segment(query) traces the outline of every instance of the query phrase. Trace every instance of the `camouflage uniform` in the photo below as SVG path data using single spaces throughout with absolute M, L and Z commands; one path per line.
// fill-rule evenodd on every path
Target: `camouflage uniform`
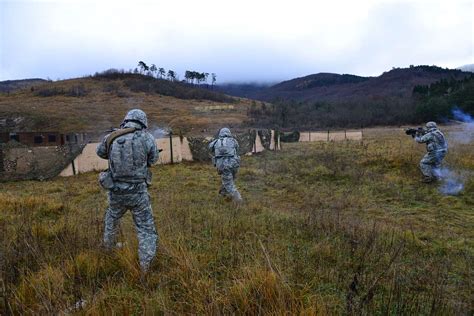
M 109 168 L 113 181 L 113 185 L 108 191 L 108 198 L 109 206 L 106 211 L 105 218 L 104 243 L 107 248 L 114 248 L 116 235 L 120 220 L 127 210 L 131 210 L 138 237 L 139 247 L 138 251 L 140 264 L 145 272 L 155 256 L 158 237 L 155 226 L 147 187 L 149 183 L 149 172 L 148 168 L 158 160 L 158 150 L 153 136 L 144 130 L 147 126 L 146 114 L 140 110 L 130 110 L 126 116 L 120 128 L 135 128 L 136 131 L 119 136 L 112 141 L 109 153 L 107 147 L 107 139 L 110 135 L 106 136 L 97 148 L 97 156 L 109 160 Z
M 427 152 L 420 162 L 420 169 L 424 176 L 424 182 L 429 182 L 437 180 L 440 176 L 440 170 L 441 164 L 447 152 L 448 147 L 447 142 L 444 135 L 437 127 L 436 122 L 428 122 L 426 125 L 427 129 L 426 133 L 422 134 L 416 134 L 415 140 L 419 143 L 426 143 Z
M 227 128 L 221 128 L 218 138 L 209 143 L 209 148 L 213 153 L 213 161 L 218 172 L 221 176 L 222 182 L 221 189 L 219 190 L 219 194 L 232 197 L 234 201 L 241 202 L 242 200 L 241 196 L 235 185 L 234 181 L 240 165 L 240 158 L 238 154 L 239 145 L 236 139 L 232 137 L 231 131 Z

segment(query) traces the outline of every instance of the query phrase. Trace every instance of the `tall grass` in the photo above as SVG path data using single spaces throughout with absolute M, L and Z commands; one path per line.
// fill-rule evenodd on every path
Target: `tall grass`
M 237 183 L 246 201 L 244 205 L 237 207 L 218 198 L 219 180 L 211 165 L 198 163 L 155 167 L 155 185 L 150 188 L 156 223 L 160 236 L 158 255 L 146 280 L 141 280 L 137 259 L 135 234 L 130 214 L 124 218 L 119 239 L 125 247 L 106 253 L 101 247 L 103 210 L 106 206 L 105 193 L 99 190 L 95 173 L 43 182 L 17 182 L 1 184 L 0 242 L 4 313 L 51 314 L 77 312 L 92 314 L 146 314 L 165 313 L 188 314 L 317 314 L 469 314 L 472 310 L 473 219 L 472 214 L 474 183 L 470 178 L 462 195 L 454 197 L 440 195 L 436 187 L 420 184 L 417 163 L 424 149 L 411 143 L 411 139 L 392 131 L 372 130 L 367 133 L 364 142 L 297 144 L 287 144 L 281 152 L 268 152 L 244 159 Z M 467 145 L 453 148 L 446 160 L 453 167 L 473 170 L 474 151 Z

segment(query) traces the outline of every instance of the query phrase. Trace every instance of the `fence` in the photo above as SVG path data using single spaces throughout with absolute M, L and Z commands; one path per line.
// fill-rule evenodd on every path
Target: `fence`
M 7 181 L 11 179 L 47 179 L 57 175 L 64 176 L 70 176 L 84 172 L 105 170 L 108 166 L 108 161 L 100 158 L 95 154 L 98 143 L 89 143 L 76 145 L 56 146 L 30 147 L 24 145 L 16 146 L 5 144 L 0 147 L 0 181 Z M 207 147 L 210 137 L 181 137 L 169 135 L 164 138 L 156 139 L 157 147 L 162 150 L 158 163 L 163 164 L 175 163 L 185 161 L 204 161 L 210 158 Z M 248 130 L 247 132 L 235 134 L 240 144 L 240 154 L 253 154 L 268 150 L 280 150 L 280 133 L 273 130 Z M 358 140 L 362 139 L 362 131 L 340 131 L 318 132 L 307 131 L 297 133 L 291 141 L 300 142 Z
M 327 141 L 332 141 L 355 140 L 362 140 L 363 134 L 361 130 L 355 131 L 351 131 L 345 130 L 343 131 L 335 131 L 313 132 L 310 131 L 300 132 L 299 142 Z
M 179 137 L 171 135 L 165 138 L 160 138 L 155 140 L 158 148 L 161 149 L 160 156 L 158 164 L 163 164 L 178 163 L 184 161 L 191 161 L 195 160 L 190 144 L 188 138 L 184 137 Z M 85 147 L 82 153 L 77 156 L 59 175 L 62 176 L 71 176 L 80 173 L 104 170 L 108 168 L 108 164 L 107 160 L 99 158 L 96 154 L 96 149 L 99 143 L 88 143 Z M 258 133 L 249 133 L 254 136 L 253 145 L 251 151 L 245 149 L 244 152 L 249 154 L 262 152 L 266 149 L 262 142 Z M 207 148 L 207 144 L 210 138 L 202 138 L 200 144 L 202 148 L 193 150 L 208 152 Z M 270 131 L 271 139 L 267 149 L 275 150 L 279 146 L 275 146 L 274 131 Z M 200 161 L 205 159 L 196 159 Z

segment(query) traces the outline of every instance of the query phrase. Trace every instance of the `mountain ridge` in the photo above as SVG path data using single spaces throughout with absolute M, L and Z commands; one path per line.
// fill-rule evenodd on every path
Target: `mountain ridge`
M 234 90 L 228 89 L 224 86 L 218 87 L 221 91 L 227 94 L 270 102 L 279 99 L 303 101 L 322 101 L 337 102 L 377 100 L 383 98 L 411 99 L 414 87 L 418 85 L 429 85 L 443 79 L 452 79 L 459 80 L 471 75 L 471 73 L 456 69 L 447 69 L 434 66 L 426 66 L 422 65 L 405 68 L 394 68 L 383 73 L 379 76 L 371 77 L 359 76 L 351 74 L 319 73 L 283 81 L 271 86 L 258 89 L 253 88 L 239 90 L 234 86 Z

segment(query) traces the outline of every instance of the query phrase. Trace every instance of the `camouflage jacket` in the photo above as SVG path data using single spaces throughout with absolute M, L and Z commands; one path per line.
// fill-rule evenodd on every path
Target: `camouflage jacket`
M 159 155 L 154 138 L 151 134 L 142 129 L 141 125 L 133 122 L 127 122 L 122 128 L 136 128 L 136 132 L 125 134 L 114 139 L 109 150 L 107 147 L 107 139 L 110 134 L 106 135 L 102 141 L 98 146 L 96 151 L 98 156 L 109 161 L 109 168 L 113 178 L 119 188 L 123 187 L 126 190 L 132 186 L 126 184 L 144 184 L 147 178 L 148 172 L 148 167 L 154 164 L 158 159 Z
M 208 147 L 212 152 L 214 159 L 218 158 L 227 157 L 233 157 L 237 159 L 241 158 L 238 156 L 239 148 L 239 144 L 237 140 L 233 136 L 228 128 L 224 128 L 220 130 L 218 137 L 209 143 Z
M 422 135 L 417 135 L 415 139 L 418 143 L 425 143 L 426 145 L 427 151 L 430 152 L 442 150 L 446 150 L 448 149 L 448 145 L 446 139 L 444 135 L 439 129 L 435 128 L 436 129 L 431 129 L 426 133 Z

